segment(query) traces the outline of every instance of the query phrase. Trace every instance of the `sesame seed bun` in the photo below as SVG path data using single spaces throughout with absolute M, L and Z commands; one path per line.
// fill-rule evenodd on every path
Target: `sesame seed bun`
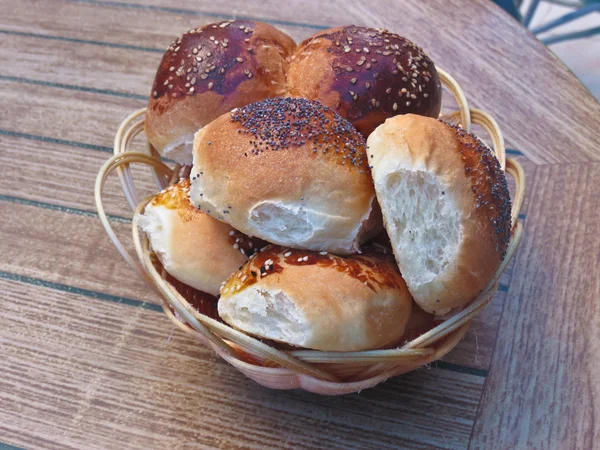
M 136 217 L 139 226 L 147 235 L 153 250 L 167 272 L 177 280 L 200 291 L 213 295 L 218 295 L 220 286 L 231 274 L 241 266 L 262 242 L 255 242 L 224 223 L 218 221 L 193 207 L 189 200 L 189 181 L 187 179 L 169 187 L 157 195 L 146 207 L 144 213 Z
M 320 32 L 301 43 L 294 54 L 288 73 L 288 94 L 295 97 L 302 97 L 321 101 L 347 119 L 366 137 L 387 118 L 397 115 L 411 113 L 438 118 L 441 106 L 441 85 L 435 66 L 422 49 L 407 39 L 388 31 L 356 26 L 345 26 Z
M 391 256 L 368 251 L 363 255 L 343 257 L 330 254 L 287 249 L 276 246 L 270 246 L 251 258 L 239 271 L 232 275 L 222 289 L 218 305 L 219 316 L 229 325 L 249 334 L 299 347 L 328 351 L 356 351 L 380 348 L 398 340 L 402 335 L 411 312 L 412 298 Z
M 381 219 L 368 166 L 364 139 L 351 124 L 320 103 L 302 99 L 277 98 L 254 103 L 225 114 L 198 132 L 194 144 L 194 164 L 191 174 L 191 198 L 195 206 L 248 235 L 259 237 L 271 243 L 312 250 L 323 250 L 341 254 L 357 253 L 360 244 L 381 229 Z
M 505 176 L 495 156 L 479 139 L 461 129 L 431 118 L 414 115 L 405 115 L 389 119 L 369 136 L 368 144 L 373 177 L 386 228 L 401 272 L 416 302 L 427 312 L 441 314 L 472 301 L 487 284 L 500 265 L 509 244 L 511 232 L 511 203 Z
M 231 109 L 262 99 L 282 95 L 285 90 L 285 81 L 291 55 L 296 45 L 288 35 L 265 23 L 248 21 L 230 20 L 191 30 L 172 43 L 162 58 L 154 80 L 146 114 L 145 131 L 149 142 L 164 156 L 172 158 L 182 163 L 190 164 L 193 136 L 203 126 Z

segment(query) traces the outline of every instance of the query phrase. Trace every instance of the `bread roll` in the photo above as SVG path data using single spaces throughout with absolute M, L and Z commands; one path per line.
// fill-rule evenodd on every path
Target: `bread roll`
M 146 115 L 145 130 L 148 140 L 162 155 L 190 165 L 193 137 L 197 130 L 227 111 L 261 99 L 282 95 L 285 90 L 285 81 L 291 55 L 296 45 L 288 35 L 265 23 L 239 20 L 227 20 L 191 30 L 172 43 L 162 58 L 154 81 Z
M 482 291 L 500 265 L 508 246 L 511 233 L 511 204 L 505 176 L 496 158 L 479 139 L 459 128 L 431 118 L 406 114 L 389 119 L 372 133 L 368 142 L 373 177 L 386 228 L 401 272 L 416 302 L 426 311 L 437 314 L 443 314 L 472 300 Z
M 181 282 L 201 291 L 213 295 L 218 295 L 221 283 L 243 264 L 254 251 L 255 243 L 226 224 L 218 221 L 193 207 L 189 200 L 189 181 L 187 179 L 169 187 L 154 198 L 146 207 L 143 213 L 136 217 L 139 226 L 148 236 L 153 250 L 168 273 Z
M 322 31 L 312 36 L 299 45 L 292 59 L 288 74 L 288 92 L 290 96 L 319 100 L 350 121 L 366 137 L 387 118 L 400 114 L 413 113 L 437 118 L 440 111 L 442 90 L 436 67 L 422 49 L 407 39 L 385 30 L 353 26 L 346 26 Z
M 222 289 L 218 305 L 218 313 L 226 323 L 248 334 L 300 347 L 328 351 L 355 351 L 380 348 L 399 339 L 402 335 L 411 311 L 412 300 L 391 255 L 370 253 L 363 255 L 341 257 L 330 254 L 287 249 L 276 246 L 270 246 L 255 255 L 235 274 L 227 282 Z
M 292 247 L 346 254 L 359 251 L 359 244 L 381 228 L 380 212 L 375 206 L 375 195 L 367 161 L 364 138 L 344 119 L 320 103 L 302 99 L 277 98 L 254 103 L 227 113 L 199 131 L 194 141 L 194 164 L 191 174 L 192 183 L 191 198 L 195 206 L 248 235 L 259 237 L 269 242 Z

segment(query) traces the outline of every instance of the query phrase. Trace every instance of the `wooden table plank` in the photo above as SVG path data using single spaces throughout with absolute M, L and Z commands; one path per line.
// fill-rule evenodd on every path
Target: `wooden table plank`
M 67 41 L 58 41 L 28 36 L 2 35 L 0 42 L 0 59 L 13 62 L 0 67 L 0 81 L 21 81 L 26 84 L 46 83 L 57 84 L 77 90 L 94 89 L 103 94 L 125 97 L 130 96 L 145 102 L 150 91 L 155 71 L 161 57 L 161 53 L 153 53 L 128 49 L 86 45 Z M 60 67 L 60 70 L 48 70 Z
M 0 178 L 0 303 L 0 341 L 2 349 L 0 391 L 0 441 L 30 448 L 263 447 L 267 444 L 280 447 L 409 448 L 466 448 L 484 383 L 486 387 L 473 436 L 472 447 L 592 448 L 599 428 L 592 413 L 598 393 L 593 380 L 595 355 L 599 314 L 594 302 L 600 290 L 592 269 L 598 266 L 597 206 L 598 165 L 568 166 L 563 175 L 559 166 L 534 167 L 538 164 L 598 161 L 600 107 L 549 51 L 487 1 L 403 2 L 390 7 L 390 2 L 349 3 L 305 1 L 259 2 L 176 0 L 167 5 L 155 0 L 100 1 L 96 0 L 54 1 L 6 0 L 0 8 L 0 57 L 11 62 L 0 67 L 0 98 L 12 111 L 0 111 L 0 161 L 7 176 Z M 167 341 L 174 327 L 157 311 L 156 300 L 113 251 L 93 212 L 91 189 L 96 170 L 108 156 L 117 124 L 131 111 L 141 106 L 162 50 L 175 36 L 192 27 L 231 16 L 270 20 L 299 40 L 327 26 L 349 23 L 384 26 L 416 40 L 463 85 L 472 104 L 495 114 L 510 145 L 519 149 L 534 195 L 526 200 L 526 238 L 516 266 L 511 265 L 501 280 L 509 291 L 500 293 L 474 324 L 464 341 L 435 369 L 417 371 L 359 395 L 330 399 L 294 392 L 274 392 L 259 388 L 178 331 Z M 130 214 L 113 179 L 106 190 L 107 209 L 114 215 Z M 572 221 L 555 223 L 553 211 L 572 212 Z M 117 222 L 118 232 L 129 242 L 129 225 Z M 486 376 L 499 329 L 499 338 L 488 382 Z M 111 304 L 119 294 L 132 306 Z M 140 185 L 149 191 L 154 189 L 147 178 Z M 69 181 L 57 180 L 59 171 Z
M 403 2 L 394 9 L 401 14 L 390 14 L 390 3 L 386 0 L 375 0 L 367 4 L 355 3 L 345 4 L 342 8 L 337 2 L 324 6 L 319 1 L 292 2 L 285 8 L 280 8 L 276 0 L 244 5 L 243 11 L 261 10 L 259 17 L 268 20 L 285 20 L 293 17 L 302 25 L 333 26 L 352 23 L 376 27 L 383 26 L 407 36 L 423 46 L 437 63 L 451 72 L 460 83 L 470 87 L 468 97 L 476 105 L 484 106 L 512 131 L 511 138 L 519 148 L 531 147 L 524 151 L 534 163 L 587 161 L 600 159 L 593 147 L 600 137 L 600 131 L 586 126 L 590 117 L 600 117 L 600 106 L 589 93 L 551 53 L 544 45 L 536 41 L 518 23 L 507 19 L 505 13 L 485 0 L 469 2 L 469 14 L 464 14 L 464 4 L 457 0 L 438 3 Z M 203 1 L 178 0 L 169 3 L 168 8 L 141 9 L 132 2 L 85 1 L 85 5 L 93 5 L 98 13 L 119 19 L 118 13 L 137 12 L 151 12 L 162 19 L 172 15 L 196 18 L 199 11 L 223 14 L 223 19 L 242 13 L 234 1 L 216 3 Z M 553 130 L 568 127 L 572 134 L 577 134 L 582 145 L 573 148 L 569 136 L 554 134 Z M 554 100 L 550 101 L 547 93 L 535 86 L 552 86 Z M 304 31 L 304 38 L 316 30 L 307 27 Z M 510 94 L 505 90 L 501 86 L 510 86 Z M 514 45 L 512 39 L 518 40 L 521 45 Z M 529 125 L 533 119 L 536 124 L 535 128 Z M 515 102 L 509 99 L 528 99 Z M 476 86 L 471 80 L 479 80 Z
M 386 26 L 393 30 L 397 30 L 419 42 L 440 65 L 451 71 L 460 83 L 474 87 L 467 94 L 474 105 L 483 106 L 499 118 L 500 122 L 514 131 L 510 139 L 536 163 L 551 162 L 596 160 L 593 144 L 599 139 L 599 132 L 585 125 L 589 117 L 599 117 L 600 107 L 580 83 L 575 82 L 566 68 L 558 63 L 542 45 L 531 40 L 524 30 L 506 19 L 499 10 L 492 9 L 484 2 L 472 2 L 469 6 L 473 20 L 463 24 L 462 6 L 449 1 L 441 5 L 403 4 L 404 15 L 389 17 L 387 2 L 375 1 L 367 9 L 354 4 L 341 9 L 308 3 L 302 7 L 304 13 L 300 16 L 321 26 L 325 23 L 333 25 L 352 22 L 374 26 Z M 178 7 L 178 2 L 171 4 L 169 9 L 141 9 L 126 2 L 108 2 L 70 3 L 60 2 L 48 7 L 48 16 L 59 15 L 58 20 L 39 21 L 10 16 L 9 29 L 14 29 L 22 20 L 21 33 L 33 21 L 53 33 L 73 29 L 78 37 L 84 34 L 100 39 L 108 36 L 116 40 L 125 33 L 136 41 L 124 45 L 135 45 L 141 42 L 162 42 L 161 49 L 176 35 L 193 25 L 217 19 L 198 12 L 206 9 L 213 15 L 217 5 L 224 17 L 231 17 L 238 10 L 222 3 L 194 2 L 194 8 Z M 150 14 L 170 23 L 174 16 L 187 18 L 190 22 L 180 27 L 175 26 L 169 35 L 156 36 L 152 30 L 164 27 L 147 27 Z M 565 125 L 577 135 L 582 145 L 564 152 L 572 143 L 563 135 L 550 138 L 551 131 Z M 276 21 L 289 12 L 266 3 L 262 17 Z M 554 93 L 561 101 L 548 102 L 546 93 L 528 88 L 537 85 L 553 86 Z M 456 27 L 430 26 L 437 16 L 461 25 Z M 528 102 L 506 102 L 506 92 L 496 86 L 511 86 L 510 98 L 527 98 Z M 524 45 L 516 46 L 502 38 L 503 33 L 508 33 L 523 41 Z M 300 26 L 298 32 L 291 34 L 296 38 L 307 37 L 314 29 Z M 88 18 L 85 33 L 72 17 Z M 469 66 L 465 68 L 465 58 L 461 53 L 479 54 L 479 58 L 469 58 Z M 529 61 L 531 66 L 524 72 L 519 65 L 519 61 Z M 137 23 L 130 18 L 146 14 L 148 19 Z M 543 118 L 533 107 L 536 103 L 545 109 Z M 477 88 L 469 83 L 471 79 L 483 80 Z M 20 15 L 20 8 L 14 6 L 7 12 Z M 536 128 L 526 126 L 533 119 L 538 119 Z M 455 44 L 459 39 L 463 49 L 457 51 Z M 494 45 L 485 47 L 487 41 Z M 505 28 L 497 27 L 500 22 Z
M 112 154 L 78 147 L 63 145 L 20 137 L 5 136 L 0 142 L 0 164 L 9 176 L 0 178 L 0 196 L 46 203 L 48 208 L 57 207 L 74 208 L 95 214 L 96 208 L 93 193 L 97 172 Z M 132 212 L 126 200 L 116 174 L 109 178 L 105 186 L 103 198 L 106 213 L 131 219 Z M 140 198 L 157 192 L 157 187 L 149 171 L 141 166 L 134 166 L 132 170 Z M 21 160 L 23 154 L 29 155 L 26 168 Z
M 38 206 L 7 201 L 0 198 L 0 226 L 1 232 L 0 251 L 5 257 L 0 263 L 0 271 L 15 278 L 28 277 L 50 283 L 64 285 L 63 290 L 84 290 L 116 297 L 115 301 L 122 297 L 127 301 L 146 302 L 157 307 L 160 301 L 119 256 L 112 246 L 97 218 L 51 210 Z M 471 330 L 457 348 L 443 359 L 445 367 L 455 371 L 485 375 L 488 369 L 505 294 L 501 292 L 487 310 L 475 320 Z M 128 249 L 133 249 L 129 223 L 113 223 L 114 230 Z M 52 252 L 45 251 L 48 241 L 53 243 Z
M 88 217 L 0 200 L 0 225 L 1 233 L 0 252 L 3 256 L 0 262 L 0 270 L 12 274 L 20 275 L 118 296 L 147 301 L 157 304 L 160 302 L 142 280 L 138 278 L 121 257 L 108 239 L 100 222 L 96 217 Z M 115 231 L 129 249 L 133 249 L 131 235 L 131 225 L 124 223 L 113 223 Z
M 80 92 L 45 86 L 26 85 L 12 81 L 1 81 L 0 86 L 0 95 L 6 104 L 11 104 L 11 114 L 0 115 L 0 129 L 19 134 L 28 134 L 36 136 L 44 136 L 61 140 L 90 144 L 92 149 L 112 151 L 114 135 L 122 120 L 135 110 L 145 106 L 145 102 L 139 100 L 101 95 L 85 92 Z
M 8 6 L 5 10 L 5 16 L 0 22 L 0 30 L 64 37 L 68 39 L 91 41 L 88 45 L 116 44 L 126 46 L 138 47 L 152 51 L 162 53 L 172 40 L 187 30 L 206 24 L 232 17 L 230 9 L 220 15 L 213 15 L 208 9 L 206 15 L 202 12 L 206 4 L 198 3 L 195 8 L 187 11 L 173 11 L 157 9 L 145 9 L 126 7 L 127 3 L 120 3 L 124 6 L 56 0 L 48 2 L 37 2 L 33 0 L 5 0 Z M 297 40 L 304 39 L 319 28 L 307 28 L 306 26 L 276 25 Z M 156 24 L 157 18 L 160 18 L 160 23 Z
M 596 448 L 600 439 L 600 419 L 594 413 L 600 398 L 600 387 L 596 379 L 599 370 L 600 314 L 598 303 L 600 296 L 600 237 L 599 233 L 600 215 L 600 164 L 538 167 L 535 183 L 530 194 L 532 201 L 515 273 L 500 326 L 498 342 L 492 364 L 493 369 L 487 382 L 471 448 Z
M 263 448 L 268 439 L 278 448 L 399 448 L 443 448 L 464 447 L 467 443 L 483 378 L 436 369 L 424 369 L 357 395 L 329 398 L 297 392 L 273 391 L 260 387 L 214 356 L 212 352 L 181 333 L 172 334 L 173 328 L 166 318 L 154 312 L 51 290 L 13 281 L 0 280 L 0 294 L 4 311 L 0 319 L 0 339 L 5 357 L 0 362 L 3 376 L 0 380 L 0 435 L 15 445 L 51 448 L 196 448 L 226 447 Z M 223 419 L 236 423 L 235 428 L 223 432 Z M 444 435 L 434 433 L 438 429 L 447 429 Z

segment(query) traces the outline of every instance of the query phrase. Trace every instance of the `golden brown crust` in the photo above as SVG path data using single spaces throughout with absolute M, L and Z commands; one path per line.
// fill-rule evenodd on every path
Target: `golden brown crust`
M 394 262 L 393 254 L 380 246 L 368 246 L 362 254 L 342 257 L 326 252 L 314 252 L 281 247 L 274 245 L 268 245 L 251 257 L 248 262 L 229 278 L 221 289 L 220 294 L 232 293 L 243 290 L 270 275 L 279 274 L 294 267 L 304 267 L 329 268 L 342 273 L 358 281 L 374 292 L 384 288 L 401 290 L 406 288 L 398 269 Z M 317 275 L 319 270 L 315 269 Z
M 323 221 L 308 242 L 297 242 L 297 246 L 319 250 L 333 250 L 326 242 L 339 240 L 341 252 L 356 252 L 358 246 L 353 244 L 364 221 L 364 228 L 376 234 L 381 226 L 380 216 L 369 217 L 375 197 L 367 161 L 364 138 L 344 119 L 320 103 L 303 99 L 277 98 L 255 103 L 221 116 L 197 134 L 194 144 L 194 167 L 191 174 L 192 183 L 191 196 L 194 205 L 245 233 L 282 245 L 295 245 L 290 242 L 265 234 L 265 230 L 252 222 L 252 209 L 266 202 L 314 213 Z M 318 246 L 310 247 L 316 241 Z
M 265 244 L 262 241 L 250 238 L 193 207 L 189 200 L 189 180 L 186 179 L 168 187 L 154 198 L 145 209 L 143 215 L 138 218 L 138 222 L 149 237 L 154 251 L 168 273 L 178 280 L 196 289 L 217 296 L 221 284 L 235 270 L 239 268 L 255 250 Z
M 293 57 L 288 74 L 288 93 L 293 96 L 319 100 L 350 121 L 366 137 L 387 118 L 400 114 L 413 113 L 437 118 L 441 105 L 441 84 L 434 64 L 420 47 L 399 35 L 383 30 L 354 26 L 346 26 L 322 31 L 312 36 L 299 45 Z
M 145 126 L 149 141 L 160 151 L 179 142 L 185 136 L 190 136 L 203 126 L 231 109 L 265 98 L 281 95 L 285 89 L 286 76 L 291 54 L 295 48 L 295 43 L 288 35 L 267 24 L 259 22 L 230 20 L 191 30 L 173 42 L 164 55 L 157 71 L 149 100 Z
M 441 312 L 466 304 L 475 298 L 487 284 L 501 263 L 510 240 L 511 204 L 505 176 L 497 160 L 488 148 L 476 137 L 456 126 L 452 126 L 438 120 L 415 115 L 405 115 L 389 119 L 370 136 L 369 143 L 375 185 L 388 232 L 394 219 L 386 210 L 381 186 L 388 172 L 400 169 L 428 172 L 435 175 L 445 189 L 442 193 L 452 201 L 459 215 L 461 231 L 459 244 L 454 256 L 444 271 L 429 283 L 415 287 L 407 275 L 406 280 L 417 303 L 428 312 Z M 404 269 L 406 262 L 396 243 L 392 242 L 400 270 L 407 273 Z
M 301 313 L 308 336 L 305 347 L 323 350 L 340 351 L 353 351 L 380 348 L 399 339 L 402 335 L 411 311 L 412 299 L 391 254 L 386 254 L 374 248 L 367 248 L 364 254 L 342 257 L 324 252 L 319 253 L 285 248 L 271 245 L 256 254 L 238 271 L 232 275 L 221 290 L 219 313 L 228 309 L 220 302 L 227 303 L 235 296 L 244 296 L 247 290 L 258 288 L 267 292 L 283 292 Z M 240 323 L 225 314 L 224 320 L 234 326 Z M 284 342 L 298 346 L 298 342 Z M 253 335 L 252 329 L 245 329 Z

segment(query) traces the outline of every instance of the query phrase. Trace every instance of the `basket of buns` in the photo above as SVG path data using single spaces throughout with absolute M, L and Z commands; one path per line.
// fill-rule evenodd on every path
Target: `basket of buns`
M 282 31 L 261 22 L 227 20 L 191 30 L 169 45 L 156 74 L 147 106 L 124 120 L 115 136 L 114 155 L 99 171 L 95 194 L 100 219 L 120 254 L 160 297 L 165 314 L 180 330 L 197 338 L 245 375 L 266 387 L 278 389 L 301 389 L 327 395 L 353 393 L 440 359 L 458 344 L 472 320 L 496 294 L 499 278 L 519 244 L 523 228 L 517 220 L 524 194 L 524 173 L 518 162 L 506 157 L 503 138 L 495 119 L 483 111 L 470 108 L 461 87 L 410 40 L 385 30 L 348 26 L 322 31 L 298 45 Z M 102 188 L 111 172 L 117 171 L 125 196 L 134 213 L 132 224 L 135 253 L 130 253 L 116 237 L 102 204 Z M 135 164 L 150 166 L 158 188 L 154 195 L 139 199 L 131 166 Z M 440 114 L 444 87 L 458 106 L 456 111 Z M 489 145 L 470 132 L 474 124 L 488 136 Z M 132 151 L 135 137 L 144 136 L 144 151 Z M 514 178 L 513 196 L 508 191 L 507 174 Z

